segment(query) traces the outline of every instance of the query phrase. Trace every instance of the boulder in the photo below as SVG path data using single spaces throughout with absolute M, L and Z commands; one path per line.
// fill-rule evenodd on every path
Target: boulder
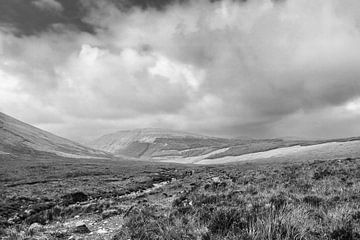
M 28 229 L 29 231 L 34 233 L 37 232 L 41 231 L 43 229 L 43 225 L 42 225 L 38 223 L 34 223 L 30 225 Z
M 214 183 L 219 183 L 220 182 L 220 178 L 218 177 L 213 177 L 212 180 Z
M 76 192 L 68 194 L 62 196 L 63 200 L 63 203 L 66 205 L 74 204 L 80 202 L 84 202 L 88 200 L 90 198 L 85 193 L 81 192 Z
M 88 229 L 88 228 L 84 222 L 80 221 L 76 223 L 73 231 L 75 233 L 84 234 L 92 232 Z
M 104 229 L 100 229 L 96 232 L 99 234 L 107 234 L 108 232 L 108 231 Z

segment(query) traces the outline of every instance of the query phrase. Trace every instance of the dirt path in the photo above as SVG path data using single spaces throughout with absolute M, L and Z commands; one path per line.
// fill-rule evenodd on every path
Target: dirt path
M 166 188 L 171 182 L 159 182 L 161 183 L 154 184 L 153 187 L 121 196 L 109 199 L 95 200 L 88 201 L 81 204 L 82 205 L 96 204 L 97 201 L 106 201 L 108 200 L 113 202 L 113 205 L 107 210 L 110 214 L 112 210 L 121 209 L 121 213 L 112 215 L 108 217 L 104 217 L 105 210 L 103 213 L 95 213 L 80 215 L 62 221 L 54 222 L 45 226 L 42 235 L 51 236 L 57 235 L 62 236 L 66 236 L 66 239 L 110 240 L 120 229 L 124 222 L 124 218 L 142 201 L 143 201 L 149 204 L 161 205 L 163 207 L 168 207 L 172 202 L 174 197 L 165 196 L 161 190 L 162 188 Z M 88 233 L 74 233 L 73 230 L 80 225 L 85 225 L 91 231 Z

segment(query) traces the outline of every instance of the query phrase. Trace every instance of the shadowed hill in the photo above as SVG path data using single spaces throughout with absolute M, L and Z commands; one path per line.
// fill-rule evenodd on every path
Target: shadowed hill
M 74 142 L 50 133 L 20 121 L 5 114 L 0 112 L 0 154 L 32 154 L 42 152 L 52 153 L 60 156 L 76 158 L 85 157 L 108 157 L 110 154 L 97 150 L 86 147 Z

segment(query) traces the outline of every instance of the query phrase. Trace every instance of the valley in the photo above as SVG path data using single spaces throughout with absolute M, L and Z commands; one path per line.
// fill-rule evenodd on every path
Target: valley
M 11 158 L 7 155 L 0 155 L 1 208 L 0 233 L 3 239 L 89 239 L 93 240 L 146 239 L 264 239 L 269 235 L 274 239 L 358 239 L 360 223 L 358 218 L 360 211 L 359 198 L 360 184 L 360 158 L 352 158 L 327 160 L 280 162 L 239 162 L 235 164 L 211 165 L 203 165 L 164 163 L 101 159 L 73 159 L 58 157 L 31 157 Z
M 360 184 L 360 142 L 358 138 L 320 140 L 246 139 L 230 139 L 210 137 L 161 129 L 143 129 L 117 133 L 108 137 L 100 138 L 102 144 L 85 146 L 57 136 L 2 114 L 1 119 L 0 162 L 0 238 L 6 240 L 85 239 L 96 240 L 145 239 L 174 240 L 189 239 L 193 240 L 278 239 L 360 239 Z

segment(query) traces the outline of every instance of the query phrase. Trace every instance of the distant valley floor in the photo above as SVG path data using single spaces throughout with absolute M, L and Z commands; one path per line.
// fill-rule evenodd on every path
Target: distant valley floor
M 252 153 L 245 154 L 238 156 L 228 156 L 211 159 L 208 159 L 208 157 L 216 154 L 225 152 L 230 148 L 227 148 L 216 150 L 207 154 L 193 157 L 174 157 L 154 158 L 155 161 L 165 162 L 182 163 L 205 164 L 221 164 L 234 162 L 251 161 L 258 160 L 256 161 L 267 160 L 298 160 L 305 159 L 309 160 L 334 159 L 344 157 L 353 157 L 360 156 L 360 141 L 354 140 L 355 141 L 339 142 L 331 142 L 305 146 L 298 145 L 289 147 L 282 147 L 270 150 Z

